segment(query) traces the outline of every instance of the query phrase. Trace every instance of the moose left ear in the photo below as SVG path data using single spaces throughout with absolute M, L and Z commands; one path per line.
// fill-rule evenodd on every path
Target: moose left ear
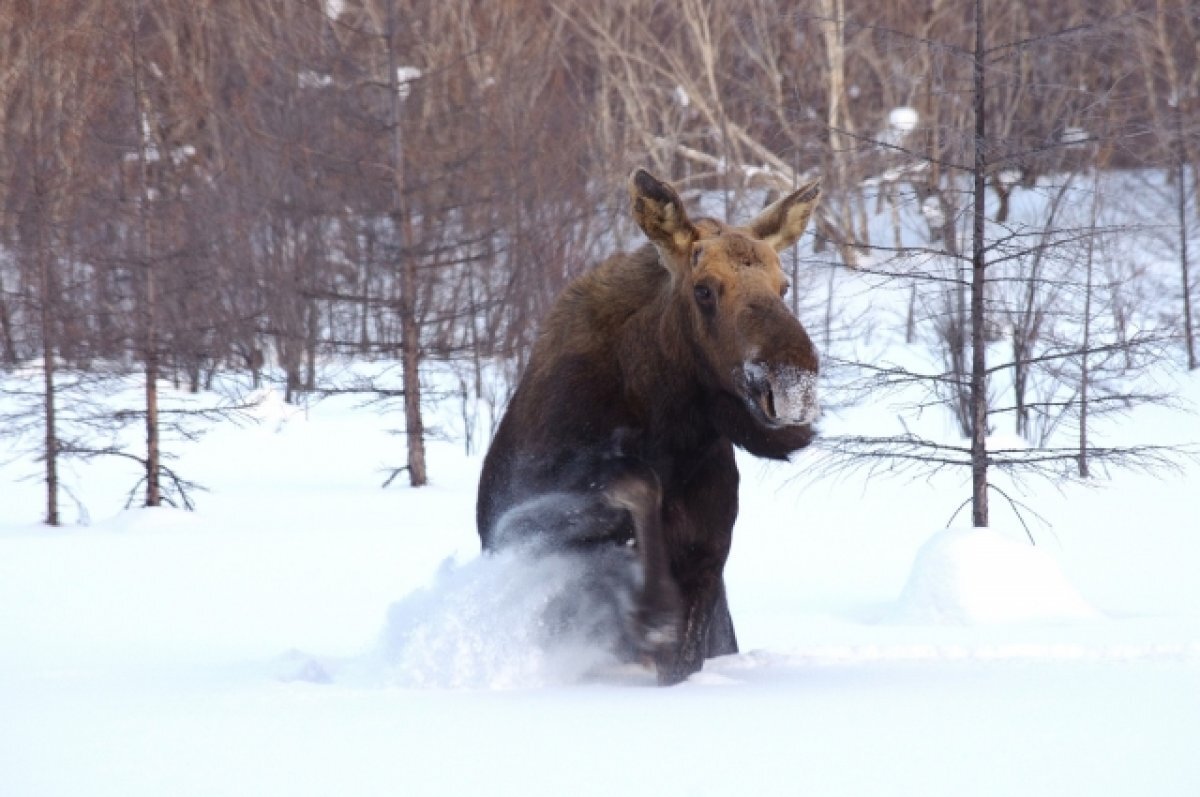
M 746 226 L 755 237 L 769 244 L 777 251 L 782 251 L 793 245 L 800 237 L 806 228 L 811 215 L 819 201 L 821 181 L 820 176 L 787 196 L 777 201 L 768 207 Z
M 682 257 L 698 236 L 697 230 L 688 217 L 679 196 L 671 186 L 659 180 L 644 169 L 638 168 L 630 176 L 628 186 L 634 219 L 650 240 L 668 257 Z

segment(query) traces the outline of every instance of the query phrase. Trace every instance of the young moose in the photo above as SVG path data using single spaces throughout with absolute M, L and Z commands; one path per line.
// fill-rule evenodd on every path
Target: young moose
M 483 464 L 477 507 L 478 529 L 486 551 L 516 545 L 580 557 L 589 576 L 581 589 L 606 592 L 620 627 L 622 655 L 654 657 L 660 684 L 674 684 L 700 669 L 705 658 L 738 651 L 725 593 L 723 573 L 738 509 L 738 473 L 732 447 L 738 446 L 759 457 L 782 459 L 809 444 L 814 436 L 818 358 L 810 338 L 783 301 L 789 285 L 776 254 L 796 243 L 819 198 L 819 181 L 811 182 L 740 227 L 705 218 L 690 219 L 674 189 L 640 168 L 628 180 L 634 218 L 651 243 L 634 252 L 613 256 L 568 286 L 549 315 Z

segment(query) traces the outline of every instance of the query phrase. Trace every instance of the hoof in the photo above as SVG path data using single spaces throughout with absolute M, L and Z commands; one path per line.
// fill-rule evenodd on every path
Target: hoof
M 699 668 L 693 669 L 682 667 L 665 667 L 659 663 L 656 667 L 657 682 L 659 686 L 671 686 L 676 685 L 685 681 L 693 674 L 699 670 Z
M 641 605 L 637 611 L 636 620 L 638 635 L 643 651 L 659 656 L 675 648 L 681 639 L 682 613 L 682 604 L 678 591 L 673 582 L 669 581 L 658 585 L 655 597 L 642 596 Z

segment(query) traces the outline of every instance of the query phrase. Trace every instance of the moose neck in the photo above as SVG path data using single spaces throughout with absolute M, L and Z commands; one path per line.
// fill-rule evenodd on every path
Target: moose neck
M 641 431 L 646 447 L 658 456 L 689 456 L 712 445 L 720 435 L 708 417 L 712 379 L 695 335 L 688 306 L 682 304 L 669 280 L 664 280 L 656 296 L 625 326 L 618 354 L 629 400 L 635 404 L 644 425 Z

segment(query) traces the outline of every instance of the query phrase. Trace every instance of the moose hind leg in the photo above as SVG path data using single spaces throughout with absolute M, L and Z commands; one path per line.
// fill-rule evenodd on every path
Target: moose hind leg
M 532 497 L 506 512 L 498 522 L 492 536 L 494 547 L 516 551 L 523 557 L 553 566 L 568 581 L 548 598 L 538 622 L 548 645 L 564 640 L 584 640 L 610 649 L 621 659 L 634 660 L 644 654 L 644 636 L 637 623 L 644 581 L 630 512 L 623 506 L 617 505 L 602 491 L 563 491 Z
M 679 639 L 682 602 L 679 591 L 671 575 L 662 525 L 662 489 L 656 474 L 648 468 L 622 473 L 605 492 L 610 505 L 629 511 L 634 531 L 634 540 L 643 575 L 643 582 L 634 619 L 636 635 L 644 652 L 653 654 L 674 647 Z

